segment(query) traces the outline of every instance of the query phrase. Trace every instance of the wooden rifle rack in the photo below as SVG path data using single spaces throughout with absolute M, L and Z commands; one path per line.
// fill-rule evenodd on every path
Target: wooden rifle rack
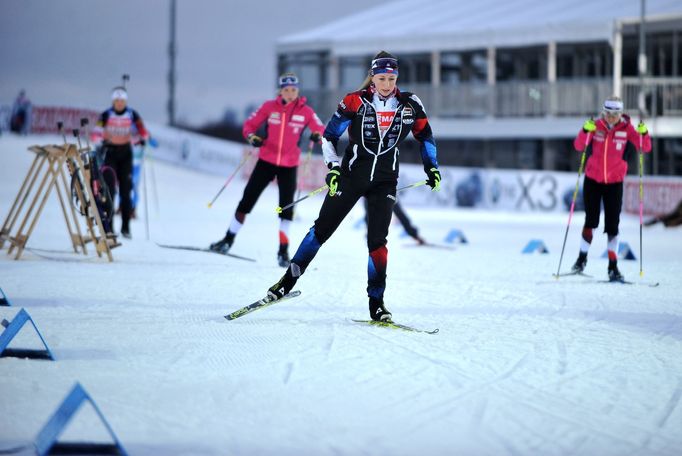
M 20 258 L 40 216 L 53 187 L 55 188 L 72 245 L 75 253 L 79 253 L 79 249 L 87 256 L 87 242 L 93 242 L 98 256 L 107 255 L 109 262 L 114 260 L 110 249 L 118 245 L 114 237 L 107 238 L 95 201 L 90 178 L 90 170 L 84 164 L 80 154 L 90 149 L 79 150 L 75 144 L 66 144 L 62 145 L 29 146 L 28 151 L 35 153 L 34 159 L 0 231 L 0 250 L 4 247 L 5 240 L 10 243 L 8 256 L 16 249 L 15 261 Z M 70 178 L 81 171 L 80 185 L 75 185 L 78 202 L 81 208 L 86 208 L 85 215 L 87 235 L 83 237 L 79 216 L 71 200 L 71 187 L 65 173 L 65 164 Z M 12 230 L 18 223 L 18 227 L 12 236 Z

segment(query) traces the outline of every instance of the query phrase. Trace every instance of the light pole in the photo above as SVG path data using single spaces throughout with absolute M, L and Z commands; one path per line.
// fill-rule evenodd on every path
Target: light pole
M 170 126 L 175 126 L 175 84 L 176 80 L 175 73 L 176 43 L 176 0 L 170 0 L 170 35 L 168 51 L 169 55 L 169 62 L 170 66 L 168 75 L 169 93 L 168 103 L 167 107 L 168 111 L 168 122 Z
M 647 70 L 647 62 L 645 42 L 645 8 L 646 0 L 641 0 L 641 6 L 639 30 L 639 42 L 638 65 L 639 88 L 638 101 L 638 107 L 640 120 L 643 119 L 646 113 L 644 83 L 644 75 Z

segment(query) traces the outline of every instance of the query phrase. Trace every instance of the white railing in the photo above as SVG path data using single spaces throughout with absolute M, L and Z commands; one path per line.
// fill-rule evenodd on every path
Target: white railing
M 429 84 L 408 84 L 400 85 L 401 89 L 415 92 L 424 103 L 430 117 L 450 117 L 471 118 L 484 117 L 507 118 L 557 116 L 555 117 L 596 115 L 603 100 L 612 94 L 613 86 L 611 78 L 588 78 L 584 79 L 559 80 L 553 83 L 545 81 L 525 81 L 499 82 L 492 86 L 482 83 L 466 83 L 436 87 Z M 648 110 L 660 116 L 682 116 L 682 78 L 645 78 L 645 90 Z M 323 89 L 303 91 L 312 106 L 324 117 L 331 115 L 346 91 L 340 90 Z M 637 99 L 639 91 L 639 82 L 637 78 L 623 78 L 623 97 L 627 110 L 637 110 Z
M 643 84 L 644 100 L 647 117 L 656 116 L 666 116 L 677 117 L 682 116 L 682 78 L 643 78 Z M 623 78 L 623 96 L 625 107 L 630 111 L 637 111 L 639 107 L 638 103 L 640 84 L 638 78 Z

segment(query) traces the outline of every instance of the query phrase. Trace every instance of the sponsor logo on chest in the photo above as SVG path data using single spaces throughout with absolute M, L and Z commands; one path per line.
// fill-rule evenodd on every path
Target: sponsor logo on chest
M 390 127 L 392 123 L 395 116 L 395 111 L 383 111 L 385 112 L 378 111 L 377 113 L 378 123 L 381 130 L 385 130 Z

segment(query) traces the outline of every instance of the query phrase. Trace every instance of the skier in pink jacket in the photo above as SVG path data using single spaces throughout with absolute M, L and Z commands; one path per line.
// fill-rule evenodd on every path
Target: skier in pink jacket
M 608 273 L 610 281 L 623 281 L 624 279 L 617 267 L 617 255 L 619 224 L 623 195 L 623 183 L 628 167 L 627 159 L 634 149 L 641 150 L 647 153 L 651 151 L 651 139 L 645 124 L 640 121 L 637 127 L 632 126 L 629 115 L 623 114 L 623 103 L 619 97 L 613 96 L 604 101 L 602 117 L 596 121 L 591 119 L 586 121 L 574 141 L 574 148 L 579 151 L 587 150 L 589 154 L 586 164 L 583 195 L 586 216 L 582 234 L 579 256 L 572 268 L 574 273 L 582 273 L 587 263 L 587 255 L 593 236 L 593 230 L 599 226 L 600 208 L 603 202 L 605 231 L 608 237 L 608 256 L 609 260 Z
M 306 104 L 306 98 L 299 95 L 299 80 L 294 73 L 286 73 L 279 77 L 279 93 L 276 98 L 267 101 L 244 122 L 243 135 L 252 146 L 259 149 L 258 161 L 247 183 L 240 201 L 224 238 L 210 245 L 210 249 L 219 253 L 227 253 L 231 247 L 238 232 L 244 223 L 246 215 L 252 210 L 261 194 L 270 182 L 276 177 L 279 189 L 279 206 L 283 207 L 293 202 L 296 187 L 297 171 L 301 153 L 298 144 L 306 127 L 311 131 L 310 140 L 319 143 L 325 128 L 313 109 Z M 281 267 L 289 267 L 288 243 L 288 232 L 290 223 L 293 218 L 293 208 L 289 208 L 280 214 L 278 262 Z M 256 133 L 264 124 L 266 133 L 261 137 Z

